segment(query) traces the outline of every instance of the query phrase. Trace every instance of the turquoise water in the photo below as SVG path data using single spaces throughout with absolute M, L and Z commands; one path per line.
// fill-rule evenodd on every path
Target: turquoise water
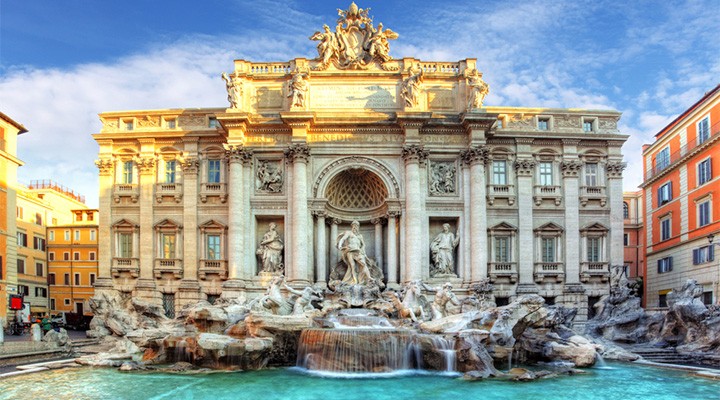
M 79 368 L 51 371 L 0 380 L 0 399 L 209 399 L 213 400 L 230 399 L 240 400 L 299 399 L 348 400 L 352 399 L 375 400 L 389 399 L 400 400 L 426 399 L 441 400 L 498 399 L 575 399 L 590 400 L 601 399 L 620 400 L 633 398 L 642 399 L 720 399 L 720 383 L 692 377 L 683 372 L 620 364 L 610 364 L 610 369 L 588 369 L 586 374 L 524 383 L 495 380 L 465 381 L 456 377 L 427 374 L 400 377 L 347 379 L 312 376 L 295 369 L 278 369 L 261 371 L 188 375 L 156 373 L 125 373 L 112 369 Z

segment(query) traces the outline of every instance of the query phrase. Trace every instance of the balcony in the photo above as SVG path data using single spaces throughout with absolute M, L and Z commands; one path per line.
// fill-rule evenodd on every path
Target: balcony
M 155 195 L 157 203 L 162 203 L 164 197 L 172 197 L 175 203 L 179 203 L 182 199 L 183 193 L 183 189 L 182 184 L 176 183 L 157 183 L 155 186 Z
M 220 201 L 224 204 L 227 200 L 227 192 L 225 183 L 202 183 L 200 191 L 200 198 L 203 203 L 207 202 L 208 197 L 219 197 Z
M 494 283 L 499 280 L 504 279 L 508 280 L 511 283 L 516 283 L 518 279 L 517 263 L 513 262 L 490 262 L 489 265 L 489 277 L 491 282 Z
M 487 199 L 489 205 L 493 205 L 496 198 L 497 199 L 507 199 L 509 205 L 513 205 L 515 203 L 516 197 L 515 189 L 514 185 L 499 185 L 491 184 L 487 186 Z
M 654 178 L 663 174 L 664 171 L 669 171 L 679 163 L 686 157 L 696 153 L 696 152 L 708 147 L 720 137 L 720 122 L 716 122 L 710 129 L 710 135 L 708 139 L 698 144 L 697 140 L 693 140 L 680 148 L 680 149 L 670 154 L 668 162 L 658 164 L 656 160 L 653 160 L 653 166 L 646 170 L 645 182 L 649 181 Z
M 113 188 L 113 198 L 115 203 L 120 203 L 122 197 L 129 197 L 133 203 L 137 203 L 139 196 L 139 192 L 138 185 L 134 184 L 115 184 Z
M 605 193 L 605 187 L 599 186 L 580 186 L 580 203 L 583 207 L 587 205 L 589 201 L 599 201 L 600 206 L 603 207 L 605 206 L 607 201 L 607 197 Z
M 219 275 L 221 279 L 227 279 L 228 274 L 227 267 L 227 260 L 213 260 L 201 259 L 200 262 L 200 266 L 198 271 L 199 277 L 202 281 L 203 280 L 207 279 L 207 275 L 211 274 L 215 274 Z
M 535 263 L 534 279 L 536 283 L 541 283 L 547 280 L 553 280 L 558 283 L 561 283 L 564 279 L 565 272 L 564 269 L 564 264 L 560 262 L 543 262 L 539 263 Z
M 533 188 L 535 189 L 534 197 L 535 205 L 540 206 L 544 200 L 552 200 L 556 206 L 560 206 L 562 199 L 563 194 L 560 186 L 553 186 L 537 185 Z
M 599 278 L 602 283 L 608 282 L 609 276 L 609 270 L 607 262 L 581 262 L 580 280 L 584 283 L 588 283 L 592 278 Z
M 155 259 L 154 269 L 153 271 L 156 279 L 160 279 L 164 273 L 172 273 L 175 279 L 182 279 L 183 273 L 182 260 L 178 259 Z
M 113 258 L 112 262 L 111 271 L 114 278 L 119 278 L 123 272 L 129 273 L 132 278 L 137 278 L 139 275 L 139 260 L 136 258 Z

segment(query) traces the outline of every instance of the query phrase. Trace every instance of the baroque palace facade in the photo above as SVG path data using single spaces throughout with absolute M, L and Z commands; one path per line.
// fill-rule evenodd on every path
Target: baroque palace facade
M 538 293 L 552 303 L 580 306 L 578 321 L 585 320 L 588 306 L 607 293 L 610 265 L 623 265 L 622 145 L 627 137 L 617 131 L 618 111 L 483 106 L 488 90 L 474 58 L 455 62 L 426 62 L 412 58 L 392 59 L 388 42 L 399 35 L 372 23 L 366 12 L 353 5 L 341 14 L 334 33 L 326 26 L 310 38 L 319 42 L 317 59 L 297 58 L 288 62 L 255 63 L 236 59 L 232 73 L 224 75 L 230 108 L 145 110 L 101 113 L 102 131 L 93 136 L 99 144 L 100 198 L 98 291 L 114 289 L 164 305 L 167 312 L 197 300 L 262 294 L 271 275 L 283 272 L 291 286 L 327 285 L 341 256 L 336 239 L 357 220 L 366 253 L 382 272 L 383 283 L 392 288 L 414 279 L 436 284 L 449 282 L 462 294 L 472 294 L 472 285 L 489 278 L 496 301 L 501 304 L 522 293 Z

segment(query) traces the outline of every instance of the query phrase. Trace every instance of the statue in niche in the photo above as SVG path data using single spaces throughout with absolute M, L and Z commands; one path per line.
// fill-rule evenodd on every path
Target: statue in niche
M 457 306 L 461 304 L 459 300 L 452 291 L 452 284 L 448 282 L 439 287 L 434 288 L 422 283 L 423 288 L 428 291 L 435 291 L 435 297 L 430 306 L 432 313 L 432 320 L 436 320 L 448 316 L 447 305 L 450 303 Z
M 256 175 L 258 186 L 258 191 L 270 193 L 281 193 L 283 181 L 281 168 L 278 166 L 273 167 L 266 161 L 261 161 L 258 167 Z
M 459 242 L 460 237 L 450 231 L 450 224 L 446 223 L 443 226 L 443 231 L 437 235 L 430 245 L 432 256 L 434 263 L 431 269 L 431 276 L 444 275 L 450 275 L 454 274 L 454 258 L 453 253 Z
M 262 268 L 262 272 L 273 273 L 282 272 L 284 267 L 282 261 L 282 252 L 284 245 L 282 240 L 279 234 L 276 230 L 276 224 L 271 222 L 268 231 L 264 234 L 256 253 L 256 254 L 260 256 Z
M 414 67 L 410 67 L 409 71 L 410 75 L 404 79 L 401 89 L 401 97 L 404 99 L 406 107 L 416 107 L 419 102 L 419 94 L 421 89 L 421 85 L 423 81 L 423 70 L 417 65 Z
M 454 164 L 450 163 L 433 163 L 431 170 L 431 179 L 430 190 L 431 194 L 439 195 L 446 194 L 451 194 L 455 193 L 455 176 L 456 170 Z
M 365 245 L 363 237 L 359 231 L 359 222 L 354 220 L 351 224 L 351 229 L 346 231 L 340 235 L 337 240 L 337 247 L 340 251 L 342 260 L 347 266 L 347 270 L 343 279 L 343 283 L 352 284 L 362 284 L 374 281 L 373 277 L 370 272 L 368 258 L 365 251 Z
M 329 27 L 327 25 L 323 25 L 323 32 L 317 32 L 309 38 L 320 42 L 317 45 L 318 56 L 317 60 L 321 62 L 319 69 L 325 69 L 329 64 L 332 57 L 337 55 L 339 51 L 338 41 L 335 33 L 331 32 Z
M 307 78 L 308 74 L 304 72 L 296 71 L 293 75 L 292 79 L 288 84 L 288 93 L 287 97 L 291 99 L 290 108 L 305 108 L 306 95 L 309 88 L 309 82 L 304 78 Z
M 227 73 L 223 72 L 221 76 L 224 81 L 225 81 L 228 98 L 231 108 L 236 109 L 241 108 L 242 102 L 242 84 L 240 78 L 236 77 L 230 79 Z
M 465 78 L 470 90 L 468 98 L 468 110 L 478 109 L 482 108 L 484 100 L 489 91 L 489 86 L 482 78 L 482 74 L 473 68 L 473 69 L 465 71 Z

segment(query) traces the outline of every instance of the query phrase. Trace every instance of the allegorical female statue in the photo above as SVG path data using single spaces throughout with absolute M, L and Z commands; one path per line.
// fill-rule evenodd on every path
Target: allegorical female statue
M 276 223 L 270 223 L 268 231 L 264 235 L 256 252 L 256 254 L 260 256 L 262 268 L 262 271 L 271 273 L 282 272 L 283 268 L 282 257 L 282 252 L 284 245 L 282 240 L 279 234 L 276 230 Z
M 457 238 L 450 230 L 450 225 L 446 223 L 443 226 L 443 231 L 437 235 L 430 245 L 431 252 L 433 257 L 434 265 L 432 271 L 432 275 L 445 274 L 454 274 L 454 257 L 453 255 L 455 247 L 459 244 L 459 235 Z

